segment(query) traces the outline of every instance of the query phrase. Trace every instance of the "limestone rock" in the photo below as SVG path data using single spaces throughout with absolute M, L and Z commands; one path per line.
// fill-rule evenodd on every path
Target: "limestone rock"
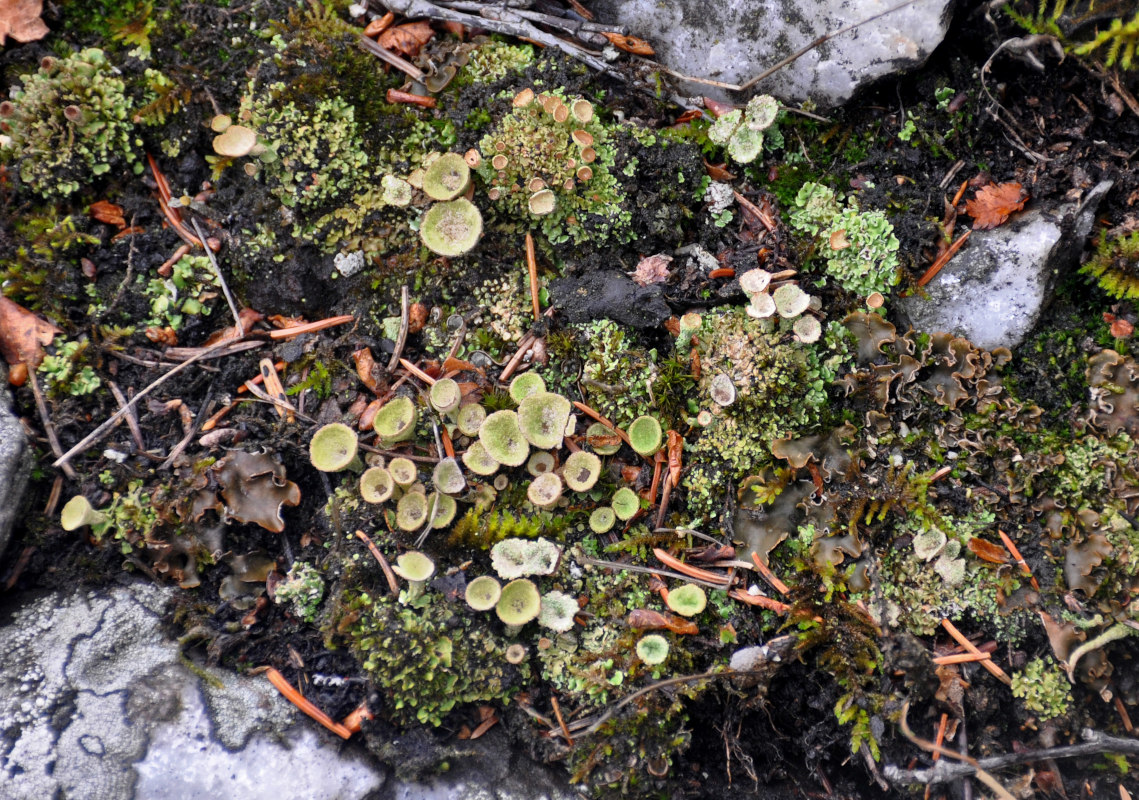
M 3 556 L 15 522 L 21 512 L 21 500 L 30 474 L 32 459 L 22 426 L 11 410 L 11 396 L 7 389 L 7 371 L 0 367 L 0 563 L 3 563 Z
M 901 302 L 901 309 L 915 329 L 928 332 L 947 331 L 967 338 L 976 346 L 987 350 L 1001 346 L 1012 348 L 1020 344 L 1036 325 L 1047 306 L 1058 278 L 1074 265 L 1094 222 L 1095 211 L 1112 184 L 1105 181 L 1088 191 L 1079 203 L 1054 209 L 1032 209 L 1017 215 L 1009 222 L 993 230 L 973 232 L 964 247 L 925 288 L 925 293 L 912 295 Z
M 656 50 L 655 60 L 682 74 L 734 84 L 742 84 L 823 35 L 897 6 L 896 0 L 820 0 L 807 6 L 795 0 L 738 0 L 714 4 L 701 0 L 597 0 L 590 5 L 600 20 L 629 26 L 631 34 L 650 40 Z M 948 28 L 952 0 L 919 0 L 828 41 L 761 82 L 755 89 L 775 96 L 786 103 L 796 104 L 810 97 L 823 109 L 841 105 L 866 83 L 897 71 L 919 66 L 941 41 Z M 686 83 L 683 92 L 737 101 L 742 98 L 704 84 Z

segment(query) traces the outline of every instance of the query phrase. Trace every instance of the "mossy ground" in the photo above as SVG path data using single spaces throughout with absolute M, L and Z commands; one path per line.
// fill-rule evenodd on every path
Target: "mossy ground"
M 1030 143 L 1052 159 L 1034 167 L 984 114 L 977 71 L 997 41 L 976 17 L 963 16 L 929 66 L 819 121 L 785 112 L 767 134 L 768 150 L 732 184 L 777 220 L 766 234 L 736 205 L 729 216 L 708 213 L 703 160 L 723 157 L 706 139 L 707 120 L 673 127 L 679 109 L 547 51 L 510 61 L 522 70 L 460 72 L 432 112 L 385 101 L 402 80 L 357 47 L 345 3 L 102 2 L 50 8 L 51 39 L 5 49 L 0 62 L 9 85 L 49 55 L 98 46 L 119 70 L 135 112 L 136 158 L 154 155 L 177 197 L 198 195 L 199 221 L 223 241 L 222 268 L 241 302 L 269 316 L 355 315 L 356 324 L 225 358 L 179 376 L 137 411 L 152 457 L 140 453 L 125 429 L 73 461 L 80 479 L 64 489 L 118 509 L 121 536 L 98 544 L 61 531 L 54 519 L 31 513 L 10 552 L 31 548 L 15 586 L 112 579 L 124 564 L 162 582 L 200 576 L 172 610 L 173 627 L 202 643 L 192 654 L 243 669 L 270 663 L 298 682 L 313 670 L 354 680 L 310 688 L 310 698 L 337 719 L 367 698 L 381 719 L 364 730 L 375 752 L 389 754 L 393 725 L 444 724 L 417 740 L 417 770 L 443 759 L 461 726 L 476 727 L 479 704 L 495 707 L 521 747 L 568 770 L 595 791 L 701 797 L 743 791 L 774 798 L 830 781 L 837 791 L 859 796 L 875 781 L 860 752 L 901 765 L 917 754 L 894 727 L 902 699 L 911 699 L 911 724 L 926 736 L 942 711 L 967 717 L 972 753 L 1003 753 L 1041 729 L 1061 739 L 1084 725 L 1116 731 L 1121 721 L 1097 693 L 1106 684 L 1133 710 L 1137 699 L 1134 641 L 1113 642 L 1060 702 L 1055 677 L 1036 666 L 1053 652 L 1035 612 L 1044 610 L 1072 630 L 1132 619 L 1139 537 L 1133 526 L 1137 430 L 1109 431 L 1090 405 L 1088 370 L 1104 347 L 1129 355 L 1103 314 L 1135 322 L 1135 309 L 1075 274 L 1062 280 L 1051 315 L 1008 362 L 968 350 L 984 377 L 955 378 L 948 356 L 969 346 L 921 333 L 859 359 L 859 344 L 839 323 L 864 300 L 823 279 L 814 244 L 785 224 L 801 185 L 814 180 L 887 215 L 899 240 L 899 292 L 914 292 L 935 244 L 946 195 L 979 172 L 1032 184 L 1033 202 L 1044 204 L 1108 176 L 1118 182 L 1100 212 L 1108 226 L 1125 223 L 1139 182 L 1122 157 L 1139 147 L 1139 119 L 1114 107 L 1095 76 L 1069 60 L 1043 74 L 1002 61 L 1005 105 L 1033 109 L 1040 132 Z M 647 493 L 655 465 L 626 449 L 606 458 L 599 484 L 550 513 L 526 505 L 527 474 L 519 467 L 483 513 L 467 496 L 457 524 L 422 545 L 440 567 L 422 602 L 399 603 L 354 531 L 362 530 L 392 559 L 416 540 L 359 499 L 352 474 L 317 474 L 308 463 L 308 439 L 317 423 L 356 418 L 400 378 L 386 369 L 403 285 L 427 313 L 402 354 L 429 369 L 449 355 L 478 364 L 460 377 L 490 410 L 515 407 L 494 377 L 532 327 L 545 344 L 547 388 L 589 404 L 621 426 L 648 412 L 678 434 L 683 474 L 657 532 L 655 498 L 627 528 L 596 537 L 586 521 L 622 485 Z M 138 321 L 171 322 L 156 305 L 158 270 L 181 241 L 162 222 L 151 175 L 99 174 L 66 198 L 45 203 L 21 184 L 12 161 L 0 182 L 0 265 L 4 295 L 47 316 L 65 331 L 46 372 L 53 425 L 66 449 L 116 409 L 107 382 L 138 390 L 154 379 L 161 351 Z M 390 205 L 377 189 L 385 175 L 410 179 L 431 151 L 466 153 L 492 135 L 523 87 L 589 99 L 607 136 L 608 193 L 577 206 L 579 235 L 555 235 L 511 206 L 488 202 L 486 177 L 475 180 L 487 232 L 471 256 L 442 260 L 421 247 L 416 227 L 427 201 Z M 670 658 L 653 669 L 637 661 L 630 612 L 666 608 L 643 574 L 588 566 L 589 558 L 656 567 L 653 547 L 694 550 L 705 543 L 684 528 L 757 546 L 791 588 L 787 618 L 711 591 L 695 635 L 668 632 Z M 289 425 L 264 404 L 241 404 L 224 419 L 225 445 L 272 453 L 302 490 L 283 534 L 188 513 L 221 450 L 196 439 L 171 472 L 156 466 L 185 434 L 177 399 L 199 424 L 230 400 L 270 354 L 303 418 Z M 504 537 L 547 537 L 567 547 L 564 566 L 541 585 L 580 599 L 573 633 L 512 632 L 461 603 L 465 580 L 488 571 L 488 547 Z M 704 319 L 690 346 L 679 353 L 667 323 L 638 329 L 601 318 L 565 325 L 580 299 L 549 296 L 553 279 L 632 270 L 653 253 L 673 254 L 668 280 L 644 294 L 676 316 L 696 310 Z M 598 713 L 653 680 L 723 668 L 734 649 L 790 632 L 800 654 L 768 683 L 765 701 L 724 679 L 646 694 L 571 747 L 518 711 L 517 696 L 547 714 L 554 695 L 573 719 Z M 695 244 L 721 268 L 800 269 L 828 324 L 819 344 L 795 342 L 787 322 L 751 320 L 735 279 L 710 277 Z M 942 698 L 930 658 L 941 615 L 998 646 L 996 659 L 1017 677 L 1017 697 L 974 666 L 959 667 L 970 688 Z M 274 559 L 280 577 L 302 561 L 322 576 L 325 600 L 315 607 L 259 602 L 264 581 L 242 581 L 233 553 Z M 178 288 L 178 344 L 195 347 L 228 321 L 228 308 L 207 280 Z M 279 159 L 220 161 L 211 150 L 213 116 L 247 112 Z M 998 526 L 1014 537 L 1041 586 L 1037 593 L 1014 567 L 978 557 Z M 535 231 L 543 309 L 557 301 L 562 313 L 533 325 L 522 237 Z M 54 479 L 43 442 L 28 508 L 44 508 Z M 1120 775 L 1085 764 L 1062 775 L 1072 788 L 1087 777 L 1111 792 Z M 130 236 L 90 216 L 94 200 L 120 204 Z M 425 413 L 406 452 L 431 459 L 436 435 Z M 714 374 L 730 374 L 740 396 L 723 409 L 708 396 Z M 428 48 L 443 61 L 472 46 L 439 31 Z M 366 268 L 350 277 L 336 273 L 332 255 L 360 251 Z M 511 642 L 531 648 L 521 667 L 502 661 Z M 31 390 L 20 388 L 16 403 L 31 417 Z M 814 455 L 801 467 L 787 454 L 799 448 Z M 360 372 L 365 348 L 380 366 Z M 213 313 L 186 310 L 187 294 Z M 458 316 L 467 334 L 453 349 Z

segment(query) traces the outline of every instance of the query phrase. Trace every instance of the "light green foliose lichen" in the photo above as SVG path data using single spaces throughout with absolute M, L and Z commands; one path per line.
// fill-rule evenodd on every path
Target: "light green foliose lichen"
M 88 342 L 84 341 L 65 341 L 56 345 L 56 352 L 45 356 L 37 371 L 46 379 L 48 391 L 54 396 L 65 395 L 79 396 L 93 393 L 101 384 L 101 380 L 95 373 L 91 366 L 81 364 Z
M 534 62 L 534 48 L 528 45 L 510 45 L 499 42 L 489 42 L 472 51 L 469 61 L 464 69 L 464 73 L 473 83 L 491 83 L 513 73 L 520 73 Z
M 290 569 L 284 581 L 278 585 L 275 591 L 276 603 L 289 607 L 293 614 L 309 624 L 315 621 L 318 609 L 324 594 L 324 580 L 316 568 L 306 562 L 296 561 Z
M 806 183 L 796 196 L 796 209 L 790 217 L 791 228 L 816 237 L 816 251 L 825 261 L 825 274 L 845 290 L 863 296 L 876 292 L 886 294 L 898 281 L 898 240 L 893 233 L 893 227 L 881 211 L 860 211 L 852 200 L 844 208 L 836 199 L 832 190 L 818 184 Z
M 176 331 L 180 329 L 186 316 L 209 315 L 212 309 L 211 301 L 216 297 L 220 285 L 207 256 L 183 256 L 173 267 L 169 278 L 156 277 L 147 281 L 144 292 L 151 302 L 151 314 L 145 325 L 157 327 L 169 326 Z

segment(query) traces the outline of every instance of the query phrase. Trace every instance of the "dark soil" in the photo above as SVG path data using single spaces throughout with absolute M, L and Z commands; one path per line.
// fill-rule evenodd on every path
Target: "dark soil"
M 379 321 L 397 312 L 404 283 L 427 309 L 452 306 L 489 278 L 522 270 L 518 236 L 489 227 L 475 259 L 421 261 L 417 238 L 395 245 L 359 276 L 328 280 L 330 258 L 315 241 L 230 261 L 228 278 L 241 303 L 260 312 L 314 320 L 351 313 L 357 322 L 215 360 L 181 373 L 136 409 L 149 454 L 140 452 L 125 426 L 71 461 L 79 481 L 59 479 L 30 387 L 15 389 L 16 405 L 35 433 L 38 465 L 0 580 L 8 592 L 115 581 L 125 562 L 119 544 L 61 531 L 57 520 L 61 502 L 81 492 L 100 508 L 138 479 L 166 516 L 200 486 L 204 458 L 223 454 L 193 445 L 173 470 L 154 471 L 182 438 L 230 400 L 266 357 L 312 379 L 324 371 L 322 391 L 297 394 L 298 411 L 314 421 L 285 426 L 265 404 L 241 404 L 226 417 L 226 446 L 272 453 L 301 490 L 301 505 L 285 510 L 286 530 L 281 535 L 247 523 L 225 529 L 230 552 L 269 552 L 282 575 L 295 560 L 330 563 L 347 554 L 359 518 L 321 515 L 335 485 L 309 465 L 308 441 L 317 424 L 341 419 L 390 389 L 400 375 L 379 369 L 374 396 L 358 381 L 352 354 L 367 347 L 384 365 L 394 346 Z M 737 189 L 782 216 L 804 179 L 859 191 L 861 207 L 887 210 L 901 244 L 902 292 L 920 292 L 915 282 L 933 259 L 946 201 L 966 179 L 1021 182 L 1035 205 L 1052 206 L 1104 179 L 1115 182 L 1100 211 L 1104 226 L 1138 225 L 1134 204 L 1139 195 L 1139 107 L 1130 110 L 1104 72 L 1071 56 L 1062 62 L 1042 47 L 1043 73 L 1006 53 L 996 56 L 985 82 L 1004 110 L 998 122 L 980 85 L 980 68 L 1003 40 L 1023 33 L 1005 19 L 992 26 L 978 3 L 963 3 L 945 42 L 922 69 L 868 90 L 824 122 L 791 116 L 784 131 L 786 153 L 808 153 L 791 166 L 774 156 L 738 171 Z M 878 765 L 851 750 L 849 729 L 835 722 L 835 705 L 846 690 L 809 655 L 782 668 L 760 698 L 723 681 L 688 703 L 692 746 L 674 755 L 668 777 L 653 784 L 662 796 L 703 798 L 737 795 L 771 798 L 921 796 L 884 783 L 880 764 L 928 766 L 928 759 L 896 730 L 897 704 L 877 709 L 870 724 L 882 750 Z M 141 176 L 113 175 L 53 209 L 20 189 L 13 172 L 0 172 L 0 253 L 30 247 L 27 220 L 74 213 L 77 228 L 96 239 L 57 258 L 3 256 L 6 296 L 51 318 L 69 338 L 89 337 L 86 364 L 131 396 L 153 381 L 172 363 L 140 331 L 118 339 L 109 326 L 137 324 L 151 309 L 132 276 L 153 275 L 181 242 L 163 222 L 150 170 Z M 699 241 L 724 267 L 781 269 L 806 257 L 782 223 L 761 250 L 746 214 L 719 230 L 660 188 L 677 169 L 698 175 L 707 154 L 690 142 L 650 149 L 627 137 L 618 159 L 638 158 L 637 176 L 626 181 L 633 213 L 631 240 L 598 247 L 538 244 L 555 316 L 535 331 L 557 333 L 567 324 L 608 318 L 629 327 L 629 345 L 672 353 L 672 337 L 661 324 L 671 315 L 745 301 L 736 281 L 677 267 L 667 284 L 640 289 L 624 277 L 642 257 Z M 190 89 L 178 122 L 143 134 L 151 153 L 174 131 L 183 144 L 178 158 L 161 158 L 161 168 L 177 193 L 215 184 L 201 219 L 231 252 L 240 252 L 261 222 L 283 232 L 279 203 L 256 183 L 210 178 L 213 107 L 236 110 L 255 64 L 264 82 L 285 78 L 300 97 L 331 73 L 336 87 L 357 80 L 361 56 L 330 52 L 304 66 L 275 66 L 266 48 L 218 49 L 216 31 L 240 16 L 270 27 L 291 19 L 289 3 L 269 2 L 246 11 L 192 2 L 161 3 L 152 48 L 164 71 Z M 209 634 L 188 649 L 191 657 L 240 669 L 276 666 L 327 714 L 339 720 L 363 701 L 383 704 L 351 651 L 279 606 L 222 596 L 230 565 L 204 560 L 198 588 L 181 593 L 169 613 L 171 636 L 196 628 Z M 1074 274 L 1062 280 L 1052 312 L 1003 373 L 1019 399 L 1039 405 L 1049 426 L 1070 425 L 1088 390 L 1082 378 L 1089 354 L 1118 343 L 1107 333 L 1104 312 L 1136 322 L 1134 305 L 1109 298 L 1088 279 Z M 1005 688 L 971 665 L 963 701 L 970 752 L 978 757 L 1045 745 Z M 932 666 L 911 653 L 917 640 L 905 633 L 884 635 L 873 693 L 914 698 L 908 719 L 921 736 L 929 737 L 942 711 Z M 4 48 L 0 66 L 8 85 L 56 48 L 117 46 L 124 72 L 137 75 L 141 64 L 84 19 L 90 3 L 48 4 L 49 40 Z M 651 91 L 556 58 L 549 84 L 603 98 L 603 114 L 619 110 L 651 127 L 667 127 L 683 110 L 658 102 Z M 1036 766 L 1037 789 L 1068 797 L 1114 797 L 1139 786 L 1098 757 Z M 384 749 L 396 728 L 383 719 L 364 729 L 373 749 L 420 775 L 447 757 L 461 727 L 478 725 L 477 711 L 462 707 L 431 733 L 415 729 L 416 759 Z M 51 398 L 50 421 L 64 451 L 118 408 L 109 391 Z M 509 101 L 494 97 L 511 79 L 454 92 L 439 114 L 456 128 L 455 153 L 477 147 L 481 133 L 466 124 L 480 111 L 503 114 Z M 1053 736 L 1059 745 L 1082 725 L 1120 733 L 1116 706 L 1077 686 L 1078 709 Z M 163 583 L 176 582 L 190 568 L 182 560 L 146 557 L 146 542 L 136 541 L 125 566 Z M 549 741 L 519 712 L 502 713 L 517 748 L 552 761 Z M 187 316 L 177 344 L 195 348 L 231 319 L 219 300 L 211 316 Z M 84 204 L 111 199 L 141 233 L 115 241 L 116 228 L 84 215 Z M 386 142 L 404 130 L 376 98 L 376 108 L 360 112 L 366 139 Z M 1002 664 L 1016 665 L 1049 647 L 1039 625 L 1018 647 L 1001 649 Z M 1118 683 L 1134 682 L 1139 649 L 1127 641 L 1111 651 Z M 1024 548 L 1029 565 L 1052 588 L 1055 568 L 1046 544 Z M 934 491 L 938 504 L 968 508 L 964 487 L 947 483 Z M 411 336 L 403 355 L 414 363 L 429 359 L 427 333 Z M 857 307 L 834 288 L 820 290 L 825 308 Z M 367 79 L 377 95 L 401 81 L 376 74 Z M 309 682 L 314 672 L 346 677 L 336 688 Z M 342 564 L 327 576 L 331 584 L 360 579 Z M 904 115 L 918 119 L 909 142 L 898 136 Z M 361 585 L 384 594 L 382 575 L 371 573 Z M 101 313 L 88 315 L 89 294 L 108 300 Z M 611 764 L 615 783 L 633 791 L 620 764 Z M 757 624 L 741 606 L 738 629 Z M 187 419 L 166 402 L 176 398 L 191 412 Z M 93 263 L 94 277 L 84 277 L 78 258 Z M 929 795 L 959 797 L 960 784 Z M 514 353 L 508 346 L 493 354 L 500 363 Z M 551 690 L 532 685 L 532 703 Z M 125 454 L 121 462 L 107 457 L 105 447 Z M 1135 92 L 1135 71 L 1120 77 Z M 948 108 L 935 98 L 950 87 Z M 1005 781 L 1027 777 L 1026 766 Z

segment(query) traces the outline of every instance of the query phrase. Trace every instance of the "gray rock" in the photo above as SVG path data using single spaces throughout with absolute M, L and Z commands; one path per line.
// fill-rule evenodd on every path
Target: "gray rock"
M 65 796 L 71 800 L 198 800 L 213 797 L 238 797 L 252 800 L 303 797 L 307 800 L 367 800 L 383 787 L 387 775 L 355 745 L 345 746 L 302 718 L 263 678 L 250 678 L 207 668 L 205 681 L 181 663 L 177 644 L 163 637 L 158 615 L 170 595 L 144 583 L 103 591 L 55 593 L 24 601 L 0 627 L 0 796 L 8 800 L 31 800 Z
M 1074 265 L 1091 230 L 1098 205 L 1113 183 L 1104 181 L 1089 191 L 1079 203 L 1053 210 L 1037 209 L 1022 213 L 1012 221 L 990 231 L 974 231 L 966 245 L 925 288 L 925 294 L 904 298 L 900 308 L 915 329 L 928 332 L 946 331 L 963 336 L 982 349 L 1019 346 L 1037 324 L 1051 298 L 1058 277 Z
M 596 0 L 590 5 L 600 20 L 628 25 L 632 34 L 649 39 L 656 49 L 655 60 L 682 74 L 741 85 L 824 34 L 878 14 L 898 4 L 895 0 L 820 0 L 807 8 L 797 0 L 736 0 L 714 4 L 703 0 Z M 811 98 L 823 109 L 843 104 L 863 85 L 896 71 L 919 66 L 945 37 L 954 0 L 916 0 L 913 4 L 832 39 L 765 79 L 756 88 L 791 104 Z M 681 89 L 695 95 L 707 95 L 723 100 L 740 99 L 708 85 L 687 82 Z
M 32 464 L 32 458 L 22 426 L 11 410 L 11 396 L 7 389 L 7 370 L 0 365 L 0 564 L 4 563 L 3 558 L 15 521 L 21 515 L 21 500 L 28 481 Z

